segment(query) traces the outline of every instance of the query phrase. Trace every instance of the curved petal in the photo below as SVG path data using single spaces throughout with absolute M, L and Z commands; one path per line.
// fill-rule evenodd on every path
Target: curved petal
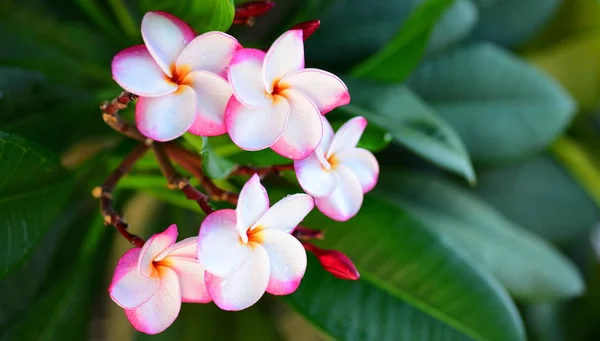
M 214 212 L 208 215 L 201 224 L 198 240 L 197 258 L 201 260 L 207 271 L 218 276 L 229 276 L 238 270 L 252 258 L 252 250 L 249 245 L 242 242 L 236 228 L 236 214 L 234 210 L 230 209 L 222 209 Z
M 169 247 L 163 251 L 157 256 L 153 260 L 157 262 L 162 260 L 166 257 L 169 256 L 186 257 L 196 259 L 197 249 L 198 237 L 190 237 L 174 244 Z
M 181 68 L 187 70 L 195 71 L 202 70 L 210 72 L 226 77 L 226 69 L 232 59 L 235 52 L 242 47 L 235 38 L 223 32 L 215 31 L 211 31 L 203 34 L 193 39 L 185 48 L 178 57 L 176 62 L 178 70 Z
M 334 136 L 334 132 L 333 129 L 331 125 L 328 121 L 325 116 L 321 115 L 321 119 L 323 128 L 323 136 L 320 143 L 318 147 L 321 151 L 318 156 L 320 157 L 322 155 L 324 159 L 326 153 L 328 151 Z
M 306 194 L 296 194 L 292 195 L 288 195 L 275 204 L 263 215 L 256 222 L 253 227 L 253 229 L 260 226 L 265 230 L 278 230 L 289 233 L 300 223 L 313 208 L 314 206 L 313 198 Z
M 179 313 L 181 306 L 181 295 L 179 281 L 178 277 L 175 271 L 167 267 L 160 266 L 157 268 L 160 278 L 160 287 L 156 293 L 146 302 L 137 308 L 125 311 L 127 317 L 131 323 L 138 331 L 150 334 L 156 334 L 162 332 L 174 322 Z
M 298 287 L 306 269 L 307 263 L 306 251 L 300 242 L 294 237 L 284 232 L 276 230 L 265 230 L 262 234 L 263 240 L 262 245 L 265 249 L 269 257 L 270 267 L 270 272 L 269 283 L 266 291 L 274 295 L 286 295 L 295 291 Z
M 361 184 L 351 170 L 339 164 L 336 168 L 337 181 L 338 183 L 336 188 L 332 194 L 326 197 L 315 198 L 315 204 L 321 212 L 330 218 L 339 221 L 347 221 L 358 213 L 363 201 L 363 194 Z
M 189 133 L 202 136 L 215 136 L 223 134 L 227 132 L 224 120 L 224 115 L 227 104 L 232 95 L 231 87 L 225 79 L 213 73 L 204 71 L 195 71 L 186 76 L 184 82 L 193 88 L 196 93 L 197 99 L 197 116 L 193 124 L 189 129 Z
M 274 151 L 283 156 L 291 159 L 296 160 L 305 158 L 315 150 L 319 144 L 323 134 L 321 115 L 316 107 L 311 101 L 298 91 L 291 90 L 287 90 L 282 93 L 288 101 L 290 106 L 290 111 L 285 129 L 275 143 L 271 147 Z
M 338 162 L 352 171 L 359 181 L 361 185 L 363 193 L 370 191 L 377 183 L 379 172 L 379 165 L 376 158 L 370 151 L 360 148 L 349 150 L 336 154 Z
M 149 278 L 142 276 L 138 270 L 138 262 L 141 248 L 133 248 L 126 252 L 121 258 L 118 263 L 111 283 L 109 287 L 109 292 L 111 297 L 115 303 L 124 308 L 135 308 L 147 301 L 154 295 L 159 288 L 160 283 L 157 272 L 154 276 Z
M 265 92 L 262 72 L 263 74 L 262 66 L 265 55 L 263 51 L 255 49 L 244 48 L 236 51 L 232 59 L 227 72 L 229 81 L 232 87 L 233 92 L 238 100 L 245 105 L 253 107 L 262 107 L 270 105 L 272 101 L 270 93 Z
M 141 25 L 141 33 L 146 46 L 154 59 L 168 77 L 172 76 L 171 68 L 174 67 L 178 56 L 184 49 L 186 45 L 194 39 L 195 34 L 189 26 L 178 18 L 170 14 L 162 12 L 149 12 L 144 15 Z
M 208 303 L 212 300 L 206 288 L 204 276 L 205 269 L 202 265 L 196 258 L 192 258 L 175 256 L 168 256 L 159 264 L 167 266 L 176 272 L 178 276 L 181 290 L 182 302 L 201 303 Z
M 258 244 L 253 244 L 253 250 L 252 259 L 236 272 L 232 275 L 228 277 L 218 277 L 208 272 L 205 273 L 205 280 L 208 291 L 216 305 L 223 310 L 234 311 L 242 310 L 251 306 L 257 302 L 263 295 L 267 287 L 269 280 L 269 258 L 264 248 Z
M 150 277 L 154 269 L 153 262 L 158 255 L 176 242 L 177 236 L 178 234 L 177 227 L 174 223 L 164 231 L 154 235 L 146 242 L 140 252 L 138 268 L 140 274 L 146 277 Z
M 266 190 L 260 182 L 260 177 L 255 173 L 244 185 L 240 193 L 236 210 L 237 224 L 237 229 L 244 243 L 248 241 L 247 232 L 259 218 L 265 214 L 269 208 L 269 199 Z
M 268 93 L 272 93 L 275 85 L 281 79 L 288 74 L 304 68 L 304 54 L 303 35 L 302 30 L 289 30 L 283 34 L 275 41 L 266 54 L 264 59 L 263 70 L 265 89 Z
M 242 149 L 251 151 L 264 149 L 270 147 L 281 135 L 286 125 L 290 108 L 286 99 L 280 96 L 274 96 L 278 99 L 271 105 L 266 107 L 258 108 L 249 107 L 244 105 L 233 96 L 229 100 L 225 113 L 225 122 L 229 135 L 233 142 Z
M 112 61 L 112 71 L 113 79 L 124 89 L 139 96 L 148 96 L 150 97 L 164 95 L 173 92 L 178 88 L 177 84 L 170 81 L 162 70 L 154 60 L 144 45 L 139 45 L 128 48 L 117 53 Z
M 319 69 L 304 69 L 285 77 L 281 80 L 283 87 L 288 87 L 301 92 L 311 100 L 315 104 L 322 114 L 325 114 L 337 107 L 350 103 L 350 96 L 347 87 L 341 79 L 333 74 Z
M 136 106 L 136 124 L 141 133 L 147 137 L 160 142 L 172 140 L 184 134 L 194 122 L 197 115 L 197 98 L 193 88 L 182 84 L 176 92 L 166 95 L 158 97 L 140 97 Z
M 355 148 L 361 137 L 367 125 L 367 120 L 363 117 L 359 116 L 351 119 L 342 125 L 338 130 L 332 140 L 329 148 L 326 154 L 327 159 L 334 154 Z
M 296 160 L 294 163 L 294 167 L 299 184 L 305 192 L 316 197 L 320 197 L 330 195 L 334 190 L 337 184 L 337 177 L 331 170 L 324 167 L 321 163 L 319 157 L 315 154 L 321 152 L 318 147 L 316 151 L 303 160 Z

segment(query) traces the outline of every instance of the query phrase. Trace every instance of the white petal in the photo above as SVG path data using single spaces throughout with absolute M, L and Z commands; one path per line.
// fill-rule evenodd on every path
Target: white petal
M 328 196 L 315 198 L 315 204 L 321 212 L 332 219 L 339 221 L 347 221 L 358 213 L 363 201 L 363 193 L 360 183 L 351 170 L 341 165 L 337 165 L 335 171 L 338 179 L 336 188 L 332 194 Z
M 283 34 L 276 40 L 268 51 L 265 57 L 263 66 L 265 90 L 269 93 L 272 93 L 275 84 L 286 75 L 304 68 L 304 56 L 303 35 L 302 30 L 290 30 Z
M 370 191 L 374 187 L 377 182 L 379 171 L 379 165 L 376 158 L 370 151 L 360 148 L 344 151 L 336 155 L 338 162 L 352 171 L 359 181 L 361 185 L 363 193 Z
M 162 142 L 172 140 L 184 134 L 195 121 L 197 114 L 197 98 L 193 89 L 183 84 L 176 92 L 166 95 L 158 97 L 140 97 L 136 106 L 136 123 L 138 128 L 142 134 L 151 139 Z
M 330 123 L 328 121 L 325 116 L 321 115 L 321 119 L 323 127 L 323 136 L 320 143 L 318 147 L 321 151 L 322 152 L 318 154 L 324 157 L 327 152 L 328 151 L 334 136 L 334 132 L 332 127 Z
M 257 220 L 253 227 L 254 228 L 261 227 L 266 230 L 278 230 L 289 233 L 299 224 L 314 207 L 313 198 L 306 194 L 295 194 L 286 196 L 270 208 L 268 210 L 264 215 Z
M 286 90 L 282 94 L 287 100 L 290 106 L 290 111 L 285 129 L 281 135 L 271 148 L 279 154 L 290 159 L 297 160 L 305 158 L 317 148 L 322 137 L 323 133 L 321 115 L 315 105 L 300 92 L 292 90 Z
M 143 16 L 141 27 L 142 36 L 146 46 L 156 62 L 166 74 L 170 77 L 172 76 L 171 68 L 175 66 L 176 59 L 183 50 L 187 44 L 193 40 L 195 35 L 190 27 L 185 23 L 176 17 L 170 14 L 162 12 L 148 12 Z
M 327 159 L 334 154 L 338 153 L 345 150 L 349 150 L 355 148 L 361 137 L 367 124 L 367 120 L 363 117 L 358 116 L 351 119 L 342 125 L 338 130 L 333 138 L 330 146 L 326 154 Z
M 156 293 L 160 285 L 159 279 L 157 275 L 150 277 L 145 277 L 138 271 L 138 263 L 141 248 L 133 248 L 125 253 L 118 262 L 113 278 L 109 287 L 109 292 L 111 297 L 115 303 L 124 308 L 134 308 L 139 306 L 145 302 Z
M 236 210 L 237 224 L 237 229 L 243 241 L 247 243 L 247 232 L 250 228 L 269 208 L 269 199 L 266 190 L 260 182 L 260 177 L 255 173 L 244 185 L 240 193 Z
M 241 46 L 235 38 L 223 32 L 214 31 L 208 32 L 197 37 L 193 41 L 188 44 L 179 56 L 176 63 L 179 70 L 181 68 L 194 71 L 201 70 L 211 72 L 226 77 L 226 69 L 232 59 L 234 54 Z
M 281 81 L 283 87 L 288 87 L 301 92 L 309 98 L 318 108 L 323 115 L 337 107 L 350 103 L 350 96 L 347 87 L 341 79 L 333 74 L 319 69 L 304 69 L 285 77 Z
M 228 79 L 231 85 L 236 98 L 245 105 L 255 107 L 262 107 L 270 105 L 273 100 L 270 93 L 265 92 L 262 67 L 265 54 L 264 52 L 256 49 L 245 49 L 237 50 L 228 68 Z
M 193 88 L 196 93 L 197 99 L 197 116 L 193 124 L 189 129 L 189 133 L 202 136 L 215 136 L 223 134 L 227 132 L 224 120 L 224 115 L 227 104 L 232 94 L 231 86 L 225 79 L 211 72 L 199 71 L 189 73 L 184 82 Z
M 246 106 L 233 97 L 229 100 L 225 113 L 225 123 L 230 137 L 234 143 L 242 149 L 254 151 L 264 149 L 270 147 L 281 135 L 286 125 L 290 109 L 289 105 L 286 99 L 280 96 L 273 96 L 277 99 L 273 104 L 265 107 L 257 108 Z
M 178 276 L 181 290 L 182 302 L 203 303 L 208 303 L 212 300 L 206 288 L 204 276 L 205 269 L 199 261 L 195 258 L 175 256 L 168 256 L 159 264 L 167 266 L 176 272 Z
M 252 251 L 249 245 L 242 242 L 236 228 L 236 214 L 234 210 L 230 209 L 222 209 L 209 214 L 204 220 L 201 225 L 198 239 L 197 259 L 201 260 L 207 271 L 219 276 L 227 276 L 232 274 L 241 268 L 244 264 L 250 260 Z
M 330 169 L 326 169 L 321 163 L 319 158 L 315 153 L 322 153 L 318 147 L 316 151 L 303 160 L 296 160 L 294 163 L 295 172 L 300 185 L 305 192 L 309 194 L 317 197 L 330 195 L 334 190 L 337 184 L 337 177 Z
M 297 289 L 305 272 L 307 264 L 307 258 L 305 249 L 299 241 L 294 237 L 284 232 L 276 230 L 265 230 L 262 234 L 263 240 L 262 245 L 265 249 L 269 257 L 270 271 L 269 283 L 266 291 L 274 295 L 285 295 L 290 294 Z
M 154 259 L 155 262 L 161 261 L 163 259 L 168 256 L 187 257 L 192 258 L 196 258 L 197 248 L 197 237 L 190 237 L 174 244 L 169 247 L 162 252 L 157 256 Z
M 153 262 L 158 255 L 175 243 L 178 235 L 177 227 L 174 223 L 164 231 L 154 235 L 147 240 L 141 249 L 140 254 L 138 268 L 139 271 L 143 276 L 150 277 L 154 270 Z
M 251 306 L 257 302 L 264 294 L 269 281 L 269 258 L 264 248 L 258 244 L 253 244 L 253 250 L 252 259 L 248 262 L 233 275 L 226 277 L 218 277 L 208 272 L 205 275 L 207 289 L 216 305 L 223 310 L 234 311 L 242 310 Z

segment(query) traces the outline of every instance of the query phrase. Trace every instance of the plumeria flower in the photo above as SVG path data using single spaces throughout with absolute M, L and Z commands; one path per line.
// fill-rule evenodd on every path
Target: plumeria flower
M 293 230 L 313 208 L 313 199 L 305 194 L 297 194 L 288 196 L 269 208 L 269 200 L 265 189 L 261 184 L 256 173 L 244 186 L 240 194 L 236 210 L 228 209 L 219 210 L 207 216 L 201 226 L 198 239 L 198 257 L 206 268 L 205 281 L 209 293 L 218 307 L 225 310 L 242 310 L 256 303 L 265 292 L 277 295 L 287 295 L 296 290 L 305 271 L 307 263 L 306 253 L 301 243 L 290 234 Z
M 362 117 L 356 117 L 343 124 L 335 135 L 329 123 L 323 116 L 322 120 L 323 128 L 323 138 L 318 148 L 305 159 L 295 161 L 294 166 L 299 183 L 304 190 L 315 198 L 315 204 L 320 211 L 334 220 L 345 221 L 356 215 L 362 205 L 363 195 L 371 190 L 377 182 L 379 171 L 379 165 L 373 154 L 367 150 L 356 147 L 367 124 L 367 120 Z
M 188 238 L 175 244 L 178 233 L 176 225 L 172 225 L 163 232 L 155 235 L 144 244 L 143 248 L 134 248 L 126 252 L 119 261 L 109 289 L 110 295 L 114 302 L 125 309 L 126 316 L 137 330 L 149 334 L 154 334 L 162 332 L 173 323 L 179 313 L 182 302 L 206 303 L 212 300 L 206 288 L 204 281 L 204 267 L 196 260 L 197 237 Z
M 266 53 L 256 49 L 241 49 L 236 52 L 230 64 L 228 74 L 234 95 L 229 102 L 225 114 L 225 121 L 231 140 L 241 148 L 247 150 L 259 150 L 271 147 L 275 152 L 292 159 L 302 159 L 309 155 L 318 145 L 322 136 L 321 114 L 325 114 L 335 108 L 349 103 L 350 97 L 346 86 L 338 77 L 328 72 L 316 69 L 304 69 L 303 29 L 295 29 L 287 32 L 277 39 Z
M 114 58 L 112 64 L 113 79 L 124 89 L 140 97 L 136 107 L 136 121 L 138 129 L 146 136 L 157 141 L 166 141 L 174 139 L 188 131 L 193 134 L 205 136 L 221 135 L 226 132 L 223 116 L 227 102 L 232 94 L 231 87 L 225 79 L 227 67 L 235 51 L 242 47 L 235 38 L 221 32 L 209 32 L 194 38 L 195 34 L 187 24 L 170 14 L 159 12 L 149 12 L 144 15 L 141 26 L 142 35 L 145 45 L 133 46 L 118 53 Z

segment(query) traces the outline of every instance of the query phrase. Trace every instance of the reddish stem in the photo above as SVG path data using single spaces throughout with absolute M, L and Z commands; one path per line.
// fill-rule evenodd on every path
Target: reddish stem
M 249 175 L 258 174 L 261 178 L 269 174 L 281 175 L 282 171 L 294 170 L 294 164 L 287 164 L 285 165 L 277 165 L 262 167 L 256 167 L 248 165 L 241 165 L 236 167 L 232 172 L 232 174 L 237 175 Z

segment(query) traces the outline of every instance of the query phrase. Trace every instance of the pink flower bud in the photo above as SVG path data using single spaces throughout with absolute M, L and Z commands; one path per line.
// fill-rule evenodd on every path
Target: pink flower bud
M 302 22 L 295 25 L 291 28 L 291 30 L 300 29 L 303 31 L 303 39 L 305 40 L 310 36 L 317 30 L 320 25 L 320 20 L 312 20 L 310 21 Z
M 324 269 L 336 277 L 341 279 L 350 280 L 359 280 L 360 275 L 354 264 L 352 262 L 346 255 L 336 250 L 326 250 L 319 248 L 312 244 L 308 243 L 303 243 L 303 245 L 306 250 L 315 254 Z
M 251 1 L 240 5 L 235 8 L 235 16 L 233 22 L 235 24 L 247 24 L 253 22 L 253 17 L 259 16 L 268 12 L 271 8 L 275 6 L 275 3 L 270 1 Z

